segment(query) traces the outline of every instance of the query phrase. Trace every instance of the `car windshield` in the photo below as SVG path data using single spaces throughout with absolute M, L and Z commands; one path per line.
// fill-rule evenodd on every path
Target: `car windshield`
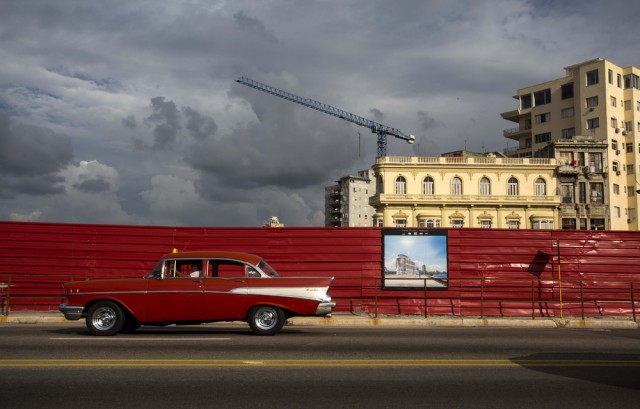
M 272 277 L 279 277 L 279 276 L 275 269 L 269 265 L 266 261 L 262 260 L 261 260 L 258 266 L 267 276 Z
M 162 273 L 162 270 L 163 260 L 160 260 L 156 265 L 150 272 L 145 275 L 145 278 L 160 278 Z

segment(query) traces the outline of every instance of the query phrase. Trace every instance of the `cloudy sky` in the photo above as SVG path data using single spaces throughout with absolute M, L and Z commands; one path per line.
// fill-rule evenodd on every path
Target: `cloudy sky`
M 288 226 L 323 226 L 324 186 L 347 174 L 371 167 L 376 157 L 376 138 L 367 129 L 234 83 L 240 75 L 364 116 L 416 136 L 418 142 L 412 146 L 393 138 L 389 140 L 389 155 L 432 155 L 463 148 L 476 151 L 503 150 L 508 144 L 501 131 L 512 126 L 498 114 L 516 108 L 512 95 L 520 88 L 563 76 L 563 67 L 601 56 L 621 66 L 640 65 L 638 53 L 639 2 L 635 1 L 578 1 L 332 0 L 314 1 L 280 0 L 239 0 L 0 0 L 0 220 L 195 226 L 259 226 L 273 214 Z

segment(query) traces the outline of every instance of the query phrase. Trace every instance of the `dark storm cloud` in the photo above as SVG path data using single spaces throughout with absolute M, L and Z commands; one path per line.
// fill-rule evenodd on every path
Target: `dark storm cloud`
M 435 127 L 439 124 L 438 123 L 428 112 L 422 111 L 418 111 L 418 114 L 420 126 L 420 130 L 422 131 L 426 131 Z
M 137 128 L 137 121 L 133 115 L 126 116 L 128 117 L 122 119 L 122 123 L 124 127 L 133 130 Z
M 202 173 L 199 188 L 205 193 L 217 186 L 235 189 L 247 189 L 269 186 L 290 189 L 296 189 L 316 185 L 336 177 L 336 173 L 348 169 L 358 160 L 357 131 L 349 123 L 267 95 L 262 95 L 252 90 L 236 90 L 236 95 L 244 95 L 259 120 L 234 129 L 232 133 L 195 145 L 185 162 Z M 376 142 L 371 138 L 372 147 Z
M 214 135 L 217 130 L 217 125 L 213 119 L 200 113 L 191 107 L 182 107 L 182 114 L 184 115 L 187 129 L 193 137 L 199 140 L 202 140 Z
M 97 177 L 92 179 L 87 179 L 79 181 L 72 186 L 79 190 L 89 193 L 97 193 L 111 190 L 111 184 L 107 181 L 100 177 Z
M 375 121 L 382 121 L 384 118 L 384 114 L 379 110 L 375 108 L 372 108 L 370 111 L 371 115 L 372 114 Z
M 57 134 L 48 129 L 25 125 L 12 125 L 10 120 L 4 112 L 0 111 L 0 164 L 0 196 L 11 196 L 15 193 L 22 193 L 35 195 L 63 192 L 63 187 L 59 184 L 64 180 L 55 174 L 70 163 L 73 157 L 73 151 L 70 141 L 67 136 Z
M 233 14 L 234 19 L 234 23 L 236 27 L 242 30 L 249 32 L 253 34 L 258 38 L 273 42 L 277 42 L 278 41 L 275 35 L 269 30 L 265 26 L 263 22 L 256 18 L 251 17 L 247 15 L 242 11 Z
M 30 196 L 37 196 L 53 194 L 60 194 L 65 193 L 65 189 L 63 185 L 64 181 L 63 177 L 52 174 L 45 174 L 41 175 L 25 175 L 21 176 L 11 175 L 0 175 L 0 199 L 11 199 L 15 198 L 17 194 L 22 194 Z
M 151 105 L 152 113 L 149 117 L 145 118 L 145 124 L 153 128 L 154 143 L 151 148 L 157 150 L 166 150 L 175 142 L 178 133 L 181 128 L 180 119 L 180 115 L 175 103 L 172 101 L 165 101 L 164 97 L 159 96 L 151 99 Z
M 144 123 L 152 129 L 153 143 L 149 145 L 144 143 L 138 139 L 134 140 L 136 147 L 141 149 L 166 150 L 171 149 L 182 133 L 183 123 L 188 135 L 201 141 L 214 135 L 217 130 L 217 125 L 214 119 L 188 106 L 180 109 L 173 101 L 165 100 L 165 97 L 158 96 L 151 99 L 151 109 L 152 113 L 144 119 Z M 136 128 L 137 121 L 132 114 L 122 120 L 123 126 L 132 130 Z

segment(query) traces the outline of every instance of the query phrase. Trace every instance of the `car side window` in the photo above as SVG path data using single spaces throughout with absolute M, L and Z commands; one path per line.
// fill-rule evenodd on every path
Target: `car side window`
M 222 278 L 236 278 L 245 277 L 245 265 L 241 263 L 229 261 L 217 261 L 216 263 L 217 277 Z
M 174 260 L 167 260 L 166 262 L 165 260 L 164 271 L 164 277 L 167 278 L 175 278 L 176 276 L 176 261 Z
M 198 278 L 204 276 L 202 275 L 203 269 L 202 271 L 203 260 L 186 260 L 177 262 L 175 273 L 174 277 L 183 278 Z
M 246 265 L 245 268 L 246 276 L 249 277 L 257 278 L 261 277 L 261 274 L 253 267 L 249 265 Z

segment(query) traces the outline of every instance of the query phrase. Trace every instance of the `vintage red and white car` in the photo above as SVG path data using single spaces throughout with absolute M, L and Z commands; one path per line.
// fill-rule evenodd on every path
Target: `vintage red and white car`
M 69 321 L 85 318 L 89 333 L 96 335 L 113 335 L 121 331 L 133 331 L 143 325 L 193 324 L 210 322 L 243 320 L 247 322 L 254 333 L 260 335 L 272 335 L 280 331 L 288 317 L 299 316 L 329 316 L 335 304 L 327 294 L 334 277 L 282 277 L 265 261 L 259 256 L 245 253 L 213 251 L 196 251 L 165 254 L 151 271 L 142 278 L 76 281 L 63 284 L 66 299 L 59 309 Z

